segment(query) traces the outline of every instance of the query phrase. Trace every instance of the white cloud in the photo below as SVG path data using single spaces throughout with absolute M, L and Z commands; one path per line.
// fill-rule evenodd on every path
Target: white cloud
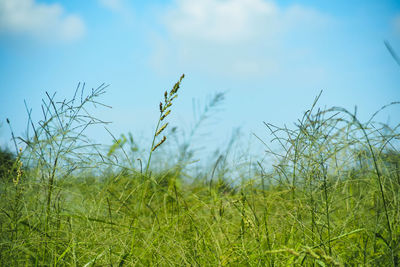
M 166 30 L 159 38 L 154 38 L 154 54 L 149 63 L 158 71 L 164 72 L 173 68 L 198 71 L 203 71 L 216 75 L 225 75 L 237 77 L 266 76 L 267 75 L 274 76 L 282 71 L 282 68 L 292 68 L 291 63 L 302 64 L 307 63 L 307 58 L 313 51 L 308 48 L 310 42 L 321 40 L 325 34 L 330 34 L 327 29 L 333 20 L 328 16 L 321 13 L 314 9 L 298 5 L 292 5 L 282 8 L 272 1 L 264 0 L 176 0 L 173 6 L 167 9 L 162 19 Z
M 123 23 L 126 25 L 134 25 L 136 21 L 135 11 L 132 7 L 132 3 L 130 1 L 122 0 L 97 0 L 98 4 L 102 7 L 112 12 L 116 15 L 123 19 Z
M 300 24 L 311 26 L 315 22 L 314 27 L 327 20 L 316 11 L 297 5 L 291 6 L 286 9 L 281 9 L 273 1 L 255 0 L 177 0 L 175 7 L 170 9 L 165 18 L 165 23 L 169 33 L 176 37 L 216 42 L 237 42 L 258 39 L 261 37 L 270 37 L 296 27 Z
M 237 41 L 250 38 L 258 33 L 258 25 L 267 23 L 270 18 L 276 16 L 278 11 L 275 5 L 261 0 L 231 0 L 227 1 L 211 0 L 199 0 L 197 1 L 179 0 L 175 9 L 171 9 L 166 17 L 166 23 L 167 27 L 171 33 L 181 37 L 185 37 L 213 41 L 224 42 Z
M 78 39 L 84 35 L 85 31 L 85 24 L 79 16 L 71 14 L 66 14 L 62 6 L 58 4 L 48 4 L 38 3 L 33 0 L 0 0 L 0 32 L 5 32 L 21 34 L 25 34 L 44 40 L 71 41 Z
M 122 2 L 121 0 L 98 0 L 101 5 L 105 7 L 114 11 L 121 11 L 123 7 Z

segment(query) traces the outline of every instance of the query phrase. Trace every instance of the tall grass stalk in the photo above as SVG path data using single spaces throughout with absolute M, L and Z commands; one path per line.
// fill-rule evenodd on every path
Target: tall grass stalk
M 210 166 L 204 166 L 199 173 L 175 172 L 183 166 L 180 156 L 186 161 L 190 156 L 190 135 L 186 146 L 170 154 L 162 137 L 167 127 L 166 120 L 183 76 L 171 91 L 167 93 L 160 107 L 160 115 L 144 172 L 135 169 L 133 164 L 125 168 L 123 158 L 132 162 L 133 153 L 115 153 L 126 144 L 134 147 L 133 137 L 114 138 L 113 144 L 104 148 L 90 142 L 84 133 L 89 126 L 105 123 L 91 116 L 87 104 L 97 104 L 96 98 L 104 91 L 95 89 L 87 97 L 83 97 L 83 88 L 79 87 L 72 100 L 57 102 L 55 96 L 48 94 L 43 104 L 43 119 L 36 124 L 29 109 L 28 113 L 30 129 L 27 137 L 16 139 L 26 145 L 12 168 L 0 176 L 0 265 L 67 266 L 180 266 L 184 265 L 207 266 L 398 266 L 400 232 L 399 131 L 399 127 L 374 122 L 374 116 L 364 124 L 353 113 L 338 108 L 320 109 L 316 100 L 292 127 L 265 124 L 278 148 L 270 149 L 266 141 L 260 139 L 266 146 L 267 154 L 253 160 L 240 161 L 232 157 L 239 137 L 235 132 L 226 147 L 211 155 Z M 160 157 L 150 156 L 163 144 Z M 175 166 L 165 160 L 176 157 Z
M 164 102 L 160 102 L 159 108 L 160 112 L 159 118 L 157 124 L 150 149 L 148 159 L 146 166 L 146 168 L 145 175 L 149 174 L 148 173 L 151 161 L 152 153 L 161 145 L 166 141 L 166 136 L 164 135 L 160 141 L 156 144 L 155 142 L 157 137 L 165 130 L 168 124 L 168 122 L 165 123 L 160 127 L 161 124 L 171 112 L 171 107 L 175 98 L 177 98 L 178 94 L 177 94 L 180 87 L 182 81 L 185 76 L 183 73 L 179 80 L 173 87 L 170 91 L 169 93 L 165 90 L 164 97 Z

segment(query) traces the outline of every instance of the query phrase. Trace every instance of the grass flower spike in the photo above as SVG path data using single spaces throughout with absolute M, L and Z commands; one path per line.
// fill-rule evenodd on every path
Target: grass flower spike
M 153 151 L 154 151 L 166 141 L 167 137 L 164 135 L 160 141 L 156 143 L 156 140 L 159 135 L 165 130 L 168 124 L 168 122 L 167 122 L 161 126 L 160 126 L 162 121 L 171 113 L 171 109 L 170 108 L 172 105 L 174 99 L 177 98 L 178 94 L 177 93 L 180 87 L 182 81 L 184 77 L 184 74 L 182 74 L 178 82 L 176 82 L 172 89 L 171 89 L 169 93 L 166 90 L 164 93 L 164 103 L 160 102 L 159 106 L 160 114 L 153 138 L 148 160 L 146 168 L 146 175 L 148 171 L 150 164 Z

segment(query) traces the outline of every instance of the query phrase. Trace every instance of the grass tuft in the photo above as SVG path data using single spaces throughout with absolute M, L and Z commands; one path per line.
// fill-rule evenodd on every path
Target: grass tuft
M 46 94 L 42 107 L 43 118 L 35 123 L 28 109 L 29 132 L 25 137 L 14 138 L 17 146 L 25 147 L 14 156 L 9 155 L 2 161 L 0 181 L 0 266 L 158 266 L 180 266 L 184 265 L 205 266 L 399 266 L 400 244 L 400 178 L 399 127 L 375 122 L 376 113 L 366 122 L 361 122 L 356 113 L 340 108 L 318 109 L 318 97 L 292 128 L 264 123 L 278 149 L 271 149 L 270 144 L 259 138 L 267 154 L 249 161 L 245 154 L 235 161 L 230 154 L 239 135 L 234 133 L 226 148 L 215 153 L 210 164 L 197 171 L 187 167 L 194 162 L 195 151 L 192 142 L 200 126 L 223 99 L 223 94 L 216 94 L 207 104 L 191 130 L 178 145 L 176 150 L 167 151 L 166 136 L 177 137 L 167 120 L 183 79 L 183 75 L 170 91 L 165 91 L 159 107 L 160 112 L 144 172 L 133 164 L 141 151 L 131 134 L 113 137 L 115 143 L 105 147 L 91 143 L 84 133 L 90 127 L 107 123 L 90 115 L 90 105 L 106 107 L 97 100 L 105 91 L 106 86 L 102 85 L 85 96 L 84 85 L 78 87 L 70 100 L 56 101 L 56 95 Z M 152 158 L 154 150 L 162 156 Z

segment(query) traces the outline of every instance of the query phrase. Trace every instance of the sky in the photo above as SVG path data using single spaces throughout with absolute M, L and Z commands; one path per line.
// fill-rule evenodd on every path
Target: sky
M 158 106 L 165 90 L 169 90 L 184 72 L 186 76 L 173 107 L 170 124 L 187 133 L 195 121 L 193 114 L 193 99 L 203 106 L 215 93 L 224 92 L 226 97 L 219 109 L 211 118 L 199 138 L 205 145 L 214 146 L 227 142 L 233 130 L 239 128 L 244 138 L 254 138 L 253 134 L 268 139 L 268 132 L 262 122 L 291 127 L 311 105 L 315 97 L 323 90 L 318 106 L 323 107 L 340 106 L 352 110 L 356 104 L 360 118 L 365 121 L 380 107 L 394 101 L 400 101 L 400 68 L 389 54 L 384 44 L 385 39 L 400 55 L 400 1 L 370 1 L 222 0 L 172 0 L 168 1 L 108 0 L 0 0 L 0 145 L 9 145 L 11 136 L 5 118 L 10 120 L 16 135 L 24 135 L 28 118 L 24 102 L 31 108 L 34 122 L 42 119 L 40 106 L 46 92 L 56 93 L 60 100 L 72 97 L 78 82 L 85 82 L 88 88 L 95 88 L 103 83 L 109 84 L 107 91 L 99 100 L 113 108 L 98 108 L 93 112 L 103 120 L 113 122 L 107 127 L 116 135 L 132 132 L 134 137 L 146 143 L 150 139 L 159 115 Z M 379 119 L 394 124 L 399 123 L 400 107 L 394 106 L 386 110 Z M 111 143 L 111 137 L 103 128 L 87 132 L 90 137 L 102 143 Z

